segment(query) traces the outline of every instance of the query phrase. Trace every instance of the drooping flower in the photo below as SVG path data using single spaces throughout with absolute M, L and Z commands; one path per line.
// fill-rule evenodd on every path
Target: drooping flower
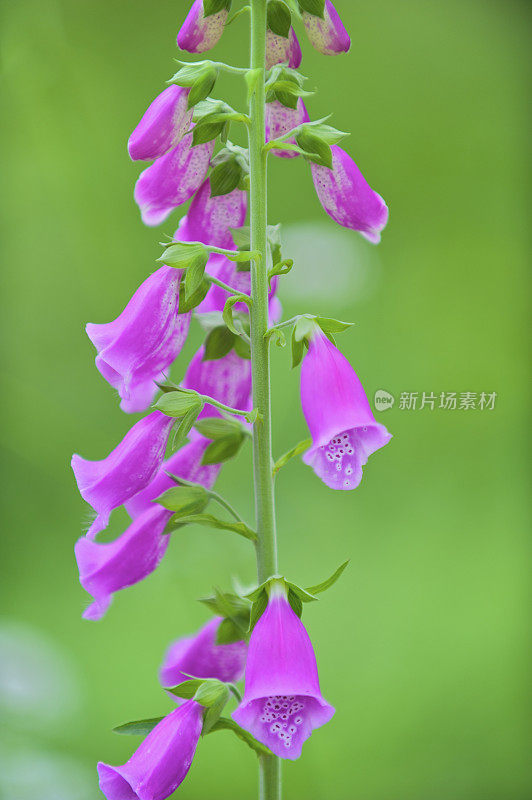
M 289 36 L 285 37 L 267 29 L 266 36 L 266 60 L 265 65 L 267 70 L 276 64 L 286 62 L 290 68 L 296 69 L 301 65 L 302 55 L 300 45 L 294 30 L 290 26 Z
M 97 515 L 87 534 L 90 539 L 107 526 L 111 511 L 118 507 L 146 486 L 154 476 L 164 457 L 168 438 L 174 420 L 158 411 L 154 411 L 133 425 L 119 445 L 102 461 L 89 461 L 76 454 L 72 458 L 71 464 L 81 495 L 96 511 Z
M 237 188 L 230 193 L 211 197 L 210 179 L 207 179 L 196 193 L 185 217 L 181 219 L 174 238 L 181 241 L 198 241 L 218 247 L 230 249 L 234 248 L 234 241 L 230 229 L 241 227 L 244 223 L 247 210 L 247 193 Z
M 193 358 L 190 363 L 182 383 L 184 388 L 193 389 L 231 407 L 247 411 L 251 409 L 251 360 L 240 358 L 233 349 L 226 355 L 218 359 L 203 360 L 205 349 L 203 344 Z M 198 417 L 207 417 L 220 416 L 218 409 L 207 403 Z M 195 431 L 190 434 L 191 438 L 200 435 Z
M 128 145 L 128 151 L 132 160 L 152 160 L 164 155 L 179 143 L 189 128 L 192 121 L 193 110 L 187 107 L 190 89 L 171 84 L 153 100 L 129 138 Z
M 112 542 L 104 543 L 92 541 L 82 536 L 75 545 L 75 554 L 78 566 L 80 582 L 84 589 L 93 596 L 94 602 L 82 613 L 85 619 L 98 620 L 105 614 L 110 604 L 114 593 L 140 582 L 155 570 L 166 552 L 170 536 L 163 534 L 166 524 L 172 513 L 160 506 L 153 506 L 135 519 L 122 535 Z
M 191 198 L 201 185 L 207 172 L 214 147 L 214 141 L 192 146 L 192 134 L 190 133 L 182 138 L 180 142 L 141 173 L 135 185 L 134 198 L 141 211 L 142 221 L 147 225 L 154 226 L 159 224 L 177 207 Z
M 303 456 L 303 461 L 311 467 L 326 485 L 333 489 L 352 490 L 358 486 L 362 478 L 362 469 L 370 455 L 390 441 L 391 435 L 383 425 L 376 422 L 361 383 L 348 361 L 317 326 L 309 342 L 309 349 L 304 358 L 301 370 L 301 398 L 303 412 L 312 436 L 312 446 Z
M 388 220 L 388 209 L 382 197 L 369 186 L 356 164 L 346 152 L 336 144 L 331 147 L 333 164 L 332 169 L 312 163 L 311 168 L 314 185 L 320 201 L 327 214 L 335 221 L 342 226 L 359 231 L 366 239 L 375 244 L 379 242 L 381 237 L 381 230 L 385 227 Z
M 165 655 L 160 671 L 160 682 L 163 687 L 172 687 L 187 679 L 187 675 L 192 675 L 199 678 L 215 678 L 224 682 L 234 682 L 240 680 L 244 671 L 247 649 L 245 641 L 240 641 L 228 644 L 216 644 L 216 637 L 222 618 L 217 616 L 204 626 L 193 636 L 178 639 L 170 646 Z
M 309 121 L 309 116 L 306 108 L 301 98 L 299 98 L 296 109 L 289 108 L 276 100 L 265 105 L 265 118 L 266 140 L 268 142 L 285 134 L 297 126 Z M 297 157 L 297 153 L 289 150 L 272 149 L 270 152 L 274 155 L 287 158 Z M 288 140 L 291 144 L 295 144 L 295 138 Z
M 335 55 L 343 52 L 347 52 L 350 48 L 351 42 L 350 38 L 331 0 L 326 0 L 325 5 L 323 18 L 304 11 L 302 15 L 302 20 L 305 27 L 308 38 L 313 47 L 321 53 L 325 55 Z
M 228 15 L 228 8 L 223 8 L 219 11 L 208 16 L 204 14 L 203 0 L 194 0 L 189 12 L 177 35 L 177 43 L 180 49 L 193 53 L 201 53 L 212 49 L 222 36 Z
M 114 767 L 99 761 L 97 765 L 100 789 L 108 800 L 164 800 L 172 794 L 185 778 L 190 768 L 201 733 L 204 708 L 193 700 L 188 700 L 162 719 L 148 735 L 131 757 L 123 766 Z
M 161 373 L 169 367 L 178 355 L 187 337 L 192 312 L 178 314 L 179 290 L 179 271 L 164 265 L 142 283 L 117 319 L 105 324 L 87 324 L 86 332 L 98 352 L 95 363 L 100 373 L 118 392 L 122 400 L 121 409 L 127 412 L 139 412 L 148 408 L 157 390 L 155 381 L 163 379 Z
M 250 639 L 246 665 L 244 698 L 232 716 L 238 724 L 244 728 L 281 758 L 296 759 L 300 756 L 304 741 L 309 738 L 313 730 L 329 721 L 334 713 L 334 709 L 321 695 L 315 656 L 310 639 L 301 621 L 289 605 L 283 588 L 276 585 L 271 590 L 267 608 L 256 624 Z

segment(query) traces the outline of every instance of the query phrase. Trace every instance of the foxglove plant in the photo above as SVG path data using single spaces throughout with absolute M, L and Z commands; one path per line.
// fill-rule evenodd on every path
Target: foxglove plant
M 348 52 L 351 40 L 331 0 L 251 0 L 229 16 L 232 0 L 194 0 L 176 39 L 180 50 L 200 54 L 214 47 L 229 24 L 249 11 L 251 19 L 251 64 L 245 68 L 208 60 L 185 62 L 143 114 L 127 143 L 132 161 L 152 161 L 138 179 L 133 193 L 145 225 L 156 227 L 187 202 L 191 205 L 167 234 L 158 269 L 147 276 L 115 321 L 87 325 L 87 334 L 97 350 L 96 368 L 119 396 L 125 413 L 145 412 L 106 459 L 91 462 L 75 454 L 71 462 L 80 493 L 97 515 L 75 547 L 80 583 L 94 599 L 82 615 L 91 621 L 104 617 L 115 595 L 155 572 L 175 531 L 199 525 L 239 535 L 254 547 L 258 578 L 254 589 L 216 590 L 200 602 L 215 616 L 194 635 L 178 638 L 169 646 L 159 673 L 161 687 L 178 705 L 164 717 L 127 722 L 114 730 L 147 737 L 122 767 L 98 763 L 99 785 L 107 800 L 164 800 L 178 788 L 190 769 L 201 736 L 230 729 L 259 756 L 261 800 L 281 799 L 281 760 L 296 760 L 312 732 L 332 719 L 334 710 L 321 693 L 314 649 L 301 619 L 304 604 L 315 600 L 339 578 L 348 562 L 322 583 L 304 589 L 279 573 L 274 502 L 274 477 L 292 457 L 299 454 L 328 488 L 355 490 L 369 457 L 392 438 L 374 417 L 361 382 L 334 341 L 351 323 L 305 313 L 284 321 L 277 293 L 294 260 L 283 257 L 279 225 L 268 225 L 266 207 L 268 155 L 307 160 L 319 201 L 332 220 L 378 244 L 389 210 L 339 143 L 346 134 L 309 114 L 305 77 L 297 70 L 303 58 L 294 25 L 301 23 L 312 45 L 325 56 Z M 291 328 L 292 367 L 301 366 L 301 405 L 312 437 L 292 447 L 273 463 L 270 397 L 270 347 L 286 344 L 284 330 Z M 231 503 L 212 488 L 224 463 L 235 457 L 251 438 L 256 524 L 249 526 Z M 246 85 L 249 107 L 243 112 L 212 96 L 221 71 Z M 169 374 L 182 349 L 194 317 L 205 339 L 176 384 Z M 121 505 L 132 521 L 114 541 L 96 539 Z M 245 149 L 229 139 L 230 125 L 243 125 L 249 141 Z M 231 698 L 238 703 L 231 715 L 223 712 Z M 245 676 L 244 695 L 235 685 Z

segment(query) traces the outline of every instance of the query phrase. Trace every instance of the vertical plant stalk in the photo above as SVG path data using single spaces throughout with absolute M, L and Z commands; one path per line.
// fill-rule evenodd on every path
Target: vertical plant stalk
M 251 316 L 251 351 L 253 403 L 260 416 L 253 429 L 253 468 L 256 521 L 258 540 L 256 545 L 258 578 L 259 584 L 278 571 L 274 496 L 272 469 L 270 374 L 269 347 L 264 335 L 268 327 L 267 230 L 267 186 L 265 142 L 265 90 L 266 0 L 251 0 L 251 70 L 261 70 L 261 77 L 256 83 L 250 102 L 251 127 L 249 132 L 251 248 L 261 254 L 261 262 L 251 261 L 251 291 L 253 304 Z M 274 756 L 261 756 L 260 761 L 260 800 L 281 800 L 281 776 L 280 759 Z

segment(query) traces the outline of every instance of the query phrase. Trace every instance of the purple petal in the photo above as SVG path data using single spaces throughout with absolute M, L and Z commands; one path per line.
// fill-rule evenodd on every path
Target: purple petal
M 379 243 L 380 233 L 387 223 L 388 217 L 388 209 L 382 197 L 372 190 L 355 163 L 345 151 L 336 144 L 332 148 L 333 169 L 311 163 L 312 176 L 318 197 L 325 211 L 335 221 L 342 226 L 359 231 L 372 243 Z
M 303 412 L 311 433 L 313 443 L 312 448 L 304 454 L 303 459 L 331 489 L 351 490 L 358 486 L 362 477 L 362 467 L 373 452 L 387 444 L 391 436 L 383 425 L 376 422 L 361 383 L 348 361 L 321 331 L 317 331 L 311 340 L 301 368 L 301 399 Z
M 347 52 L 350 48 L 351 42 L 350 38 L 333 4 L 330 0 L 326 0 L 323 19 L 307 12 L 303 12 L 302 19 L 309 40 L 314 48 L 324 55 L 335 55 L 343 52 Z
M 102 762 L 98 762 L 99 786 L 107 800 L 166 800 L 182 782 L 190 769 L 202 728 L 203 707 L 190 699 L 162 719 L 144 740 L 124 766 L 113 767 Z
M 86 536 L 79 539 L 75 546 L 75 553 L 79 571 L 80 582 L 84 589 L 94 597 L 94 601 L 83 614 L 84 618 L 92 620 L 100 619 L 105 613 L 110 604 L 114 593 L 141 581 L 155 570 L 165 553 L 169 542 L 169 536 L 163 534 L 166 524 L 172 513 L 158 506 L 153 506 L 133 521 L 122 535 L 110 543 L 101 543 L 89 540 Z
M 131 428 L 118 446 L 112 451 L 108 457 L 100 461 L 87 461 L 75 453 L 71 463 L 81 495 L 97 511 L 97 516 L 86 535 L 92 538 L 107 526 L 111 511 L 124 503 L 148 484 L 163 460 L 170 430 L 174 423 L 173 419 L 165 416 L 158 411 L 154 411 L 139 421 Z
M 206 17 L 204 15 L 203 0 L 195 0 L 177 36 L 177 43 L 180 49 L 193 53 L 201 53 L 210 50 L 219 40 L 223 33 L 229 10 L 225 9 Z
M 162 156 L 179 143 L 191 125 L 193 110 L 189 110 L 187 106 L 190 89 L 171 84 L 153 100 L 128 140 L 128 151 L 132 160 L 151 160 Z
M 183 638 L 176 641 L 169 647 L 160 670 L 160 682 L 163 687 L 172 687 L 185 680 L 187 675 L 191 675 L 201 678 L 214 678 L 226 682 L 234 682 L 239 680 L 243 675 L 247 649 L 247 644 L 243 641 L 220 645 L 216 644 L 216 637 L 219 626 L 222 621 L 222 617 L 216 617 L 203 627 L 195 636 Z
M 285 134 L 292 129 L 299 125 L 309 121 L 309 115 L 301 97 L 298 99 L 296 110 L 285 106 L 276 100 L 265 105 L 265 116 L 266 138 L 268 142 Z M 271 149 L 271 153 L 276 156 L 288 158 L 296 157 L 298 153 L 288 150 Z M 290 138 L 289 142 L 295 145 L 295 138 Z
M 231 249 L 235 246 L 230 228 L 238 228 L 244 224 L 247 210 L 247 193 L 239 189 L 234 190 L 228 194 L 210 197 L 210 180 L 206 179 L 197 192 L 188 210 L 186 217 L 181 220 L 174 238 L 181 241 L 198 241 L 214 246 Z
M 183 137 L 181 141 L 167 153 L 159 158 L 149 167 L 141 173 L 135 185 L 134 198 L 141 211 L 142 220 L 147 225 L 154 226 L 159 224 L 170 214 L 173 209 L 190 199 L 202 184 L 206 174 L 214 148 L 214 141 L 192 146 L 192 133 Z
M 178 314 L 180 272 L 164 265 L 144 281 L 134 294 L 124 310 L 115 321 L 104 324 L 87 324 L 86 331 L 97 350 L 96 365 L 101 374 L 118 392 L 122 399 L 121 408 L 127 412 L 144 411 L 150 404 L 157 390 L 155 380 L 161 380 L 162 372 L 168 369 L 180 352 L 187 337 L 192 312 Z
M 273 33 L 269 28 L 266 33 L 266 69 L 269 69 L 276 64 L 287 62 L 290 68 L 296 69 L 301 65 L 302 55 L 300 45 L 293 28 L 291 26 L 288 38 Z

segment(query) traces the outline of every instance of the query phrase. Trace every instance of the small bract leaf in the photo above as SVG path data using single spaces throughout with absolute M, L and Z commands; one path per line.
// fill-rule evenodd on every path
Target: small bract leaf
M 204 681 L 203 679 L 195 678 L 185 681 L 171 688 L 167 688 L 166 690 L 178 697 L 185 699 L 192 699 L 195 695 L 197 691 Z
M 347 560 L 337 568 L 337 570 L 327 579 L 321 583 L 311 587 L 308 587 L 306 591 L 312 595 L 320 593 L 326 590 L 336 583 L 348 565 L 350 560 Z
M 205 417 L 195 423 L 195 429 L 203 436 L 209 439 L 215 440 L 236 433 L 242 433 L 242 426 L 238 421 L 215 417 Z
M 179 304 L 178 311 L 180 315 L 191 310 L 200 304 L 205 297 L 211 285 L 211 284 L 205 277 L 194 292 L 187 296 L 185 291 L 180 291 L 179 298 Z
M 312 445 L 312 438 L 308 438 L 301 441 L 279 458 L 275 463 L 272 471 L 272 475 L 275 476 L 280 469 L 284 466 L 294 457 L 302 453 Z
M 186 243 L 178 242 L 168 246 L 161 256 L 156 260 L 168 266 L 180 269 L 187 269 L 191 263 L 197 259 L 205 259 L 206 264 L 208 257 L 208 253 L 204 245 L 200 243 Z
M 197 392 L 193 391 L 185 391 L 177 390 L 175 391 L 166 391 L 156 402 L 154 407 L 169 417 L 182 418 L 186 413 L 192 409 L 201 407 L 201 400 Z
M 141 735 L 145 736 L 149 734 L 164 717 L 158 717 L 156 718 L 152 718 L 133 721 L 117 726 L 112 729 L 114 733 L 129 735 Z
M 235 339 L 235 334 L 224 325 L 213 328 L 206 337 L 203 360 L 216 360 L 222 358 L 229 353 L 233 347 Z
M 202 513 L 209 503 L 210 497 L 207 491 L 202 487 L 198 486 L 194 487 L 183 486 L 181 487 L 173 487 L 167 490 L 154 501 L 168 510 L 175 512 L 173 516 L 187 516 L 191 514 Z
M 208 257 L 207 251 L 205 251 L 205 256 L 200 256 L 193 259 L 189 265 L 186 271 L 183 284 L 184 284 L 185 294 L 187 298 L 193 297 L 195 292 L 200 288 L 204 278 L 205 269 Z
M 236 158 L 232 158 L 225 161 L 215 166 L 212 170 L 210 176 L 210 181 L 211 197 L 223 195 L 230 193 L 238 186 L 243 175 L 243 170 L 241 165 Z
M 315 16 L 322 18 L 324 17 L 325 0 L 299 0 L 299 5 L 302 12 L 306 11 L 307 12 Z
M 291 14 L 289 9 L 283 1 L 279 0 L 269 0 L 267 7 L 267 27 L 274 33 L 288 39 L 291 23 Z
M 242 728 L 230 718 L 220 717 L 210 729 L 210 733 L 220 730 L 230 730 L 242 741 L 255 751 L 256 755 L 272 755 L 271 751 L 265 746 L 259 742 L 247 731 Z
M 198 524 L 203 526 L 210 527 L 221 530 L 232 531 L 251 541 L 256 541 L 257 536 L 255 532 L 242 522 L 220 520 L 212 515 L 208 514 L 196 514 L 185 517 L 180 517 L 176 520 L 179 525 Z

